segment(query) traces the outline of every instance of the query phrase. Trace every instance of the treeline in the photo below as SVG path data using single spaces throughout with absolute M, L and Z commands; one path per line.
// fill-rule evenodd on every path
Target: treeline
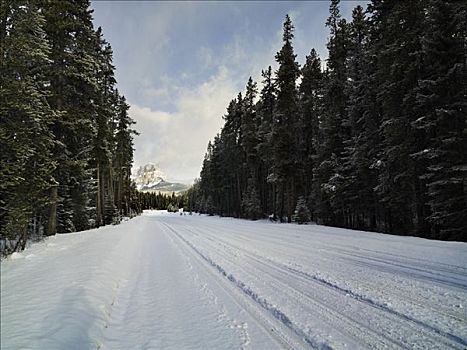
M 353 11 L 351 22 L 341 18 L 338 0 L 332 0 L 326 25 L 330 31 L 327 60 L 324 64 L 313 48 L 302 67 L 297 63 L 292 43 L 294 28 L 288 15 L 283 26 L 283 46 L 275 57 L 279 67 L 274 73 L 270 67 L 262 72 L 261 91 L 250 77 L 245 91 L 231 101 L 224 116 L 225 123 L 219 134 L 208 145 L 199 181 L 188 193 L 188 203 L 193 209 L 213 214 L 257 219 L 271 214 L 280 220 L 292 220 L 298 202 L 307 204 L 312 220 L 326 225 L 450 240 L 467 240 L 467 131 L 466 127 L 467 81 L 467 3 L 461 1 L 429 0 L 397 1 L 372 0 L 366 11 L 358 5 Z
M 178 208 L 184 208 L 187 201 L 185 193 L 180 194 L 176 194 L 173 191 L 170 195 L 166 193 L 158 192 L 138 192 L 136 201 L 142 210 L 168 210 Z
M 101 29 L 94 30 L 89 1 L 54 1 L 2 0 L 0 7 L 0 118 L 0 217 L 1 247 L 4 253 L 23 248 L 27 240 L 40 238 L 45 235 L 77 231 L 117 222 L 121 216 L 132 215 L 137 210 L 132 203 L 137 193 L 130 181 L 130 171 L 133 159 L 133 121 L 128 114 L 129 106 L 116 87 L 111 45 L 103 38 Z

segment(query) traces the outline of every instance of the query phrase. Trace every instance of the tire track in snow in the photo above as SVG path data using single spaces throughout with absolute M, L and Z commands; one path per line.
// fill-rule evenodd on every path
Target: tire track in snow
M 399 288 L 403 286 L 398 284 L 398 289 L 391 290 L 391 294 L 398 296 L 400 300 L 406 300 L 410 303 L 418 305 L 424 309 L 431 308 L 435 313 L 439 313 L 441 308 L 443 309 L 442 313 L 449 318 L 453 318 L 461 322 L 467 322 L 466 314 L 461 312 L 459 309 L 448 308 L 444 305 L 439 305 L 439 300 L 434 303 L 428 304 L 428 300 L 424 298 L 416 299 L 409 293 Z M 216 236 L 217 239 L 238 249 L 253 252 L 247 249 L 242 245 L 244 236 L 241 232 L 242 237 L 242 241 L 236 237 L 239 231 L 235 231 L 235 237 L 229 237 L 229 239 L 236 241 L 239 245 L 233 245 L 232 242 L 228 242 Z M 366 286 L 368 291 L 382 291 L 377 284 L 367 284 L 363 279 L 358 282 L 359 287 Z M 417 278 L 410 274 L 399 273 L 399 270 L 391 269 L 393 270 L 384 272 L 392 276 L 405 275 L 408 277 L 407 281 L 415 279 Z M 332 259 L 320 256 L 321 259 L 325 259 L 331 262 L 335 262 L 335 257 Z M 346 267 L 350 263 L 354 265 L 358 265 L 353 261 L 345 260 Z M 370 264 L 364 264 L 366 268 L 376 268 L 378 267 Z M 204 232 L 209 231 L 214 235 L 215 233 L 211 228 L 206 227 Z M 430 280 L 426 278 L 420 279 L 424 282 L 424 286 L 427 286 L 426 282 L 430 282 Z M 340 248 L 335 248 L 336 251 L 340 251 L 336 255 L 343 255 Z M 447 284 L 453 287 L 460 287 L 457 283 L 452 284 Z M 414 259 L 410 258 L 409 260 L 426 261 L 422 259 Z M 458 267 L 454 270 L 465 270 L 465 269 Z M 423 268 L 424 272 L 430 271 L 426 268 Z M 350 253 L 346 253 L 345 256 L 353 255 Z M 462 289 L 461 293 L 465 291 L 465 288 L 460 288 Z M 443 264 L 446 266 L 452 266 L 454 265 Z M 463 276 L 462 271 L 459 275 L 459 276 Z M 246 241 L 250 241 L 247 236 Z M 359 247 L 358 250 L 362 250 Z
M 247 349 L 249 345 L 251 340 L 248 331 L 248 326 L 246 322 L 239 322 L 234 318 L 230 316 L 227 310 L 224 305 L 220 305 L 218 298 L 214 293 L 208 286 L 207 283 L 203 283 L 198 273 L 196 272 L 189 256 L 183 252 L 178 244 L 176 243 L 171 235 L 167 235 L 172 244 L 177 250 L 183 258 L 189 270 L 193 271 L 191 277 L 193 281 L 198 287 L 198 289 L 204 293 L 208 299 L 211 304 L 216 305 L 219 310 L 218 321 L 222 321 L 227 320 L 230 324 L 230 328 L 235 330 L 239 330 L 240 334 L 240 341 L 241 339 L 240 349 L 243 350 Z M 168 226 L 162 226 L 166 228 Z
M 248 270 L 238 267 L 238 270 L 245 276 L 268 276 L 270 281 L 263 279 L 262 282 L 278 294 L 287 294 L 287 298 L 295 300 L 296 305 L 300 305 L 300 312 L 308 311 L 309 315 L 316 316 L 340 333 L 354 339 L 358 339 L 364 343 L 368 343 L 371 338 L 372 347 L 381 348 L 387 348 L 388 343 L 399 346 L 399 348 L 404 348 L 403 344 L 386 336 L 386 335 L 367 327 L 367 325 L 359 321 L 339 312 L 339 310 L 332 308 L 327 304 L 316 299 L 309 294 L 291 286 L 290 279 L 283 281 L 277 277 L 277 273 L 283 274 L 283 271 L 278 271 L 273 274 L 269 271 L 256 267 L 252 264 L 248 264 Z M 294 327 L 300 327 L 302 334 L 308 334 L 308 337 L 313 338 L 313 329 L 308 330 L 301 328 L 299 324 Z M 253 259 L 255 263 L 263 264 L 264 262 Z M 243 254 L 241 258 L 251 258 Z M 386 343 L 382 342 L 382 338 L 387 339 Z M 325 343 L 321 343 L 326 347 L 331 347 Z M 316 315 L 316 310 L 321 312 Z M 290 278 L 290 274 L 284 276 Z M 289 318 L 290 325 L 293 322 Z M 379 347 L 375 345 L 380 343 Z M 303 300 L 307 301 L 306 305 Z M 322 344 L 320 348 L 324 348 Z M 269 268 L 270 266 L 265 264 Z
M 301 271 L 289 267 L 284 265 L 285 266 L 279 266 L 283 269 L 286 268 L 287 277 L 290 277 L 290 273 L 304 277 L 313 282 L 332 289 L 339 293 L 352 298 L 359 302 L 363 303 L 384 313 L 389 313 L 392 317 L 388 315 L 382 315 L 385 317 L 393 321 L 402 321 L 416 332 L 421 332 L 425 335 L 425 339 L 433 339 L 437 343 L 443 343 L 447 346 L 462 349 L 466 346 L 466 341 L 462 338 L 452 334 L 443 331 L 439 329 L 414 318 L 389 308 L 372 300 L 357 294 L 351 290 L 342 288 L 335 284 L 319 277 L 310 275 Z M 269 265 L 258 259 L 257 262 L 264 263 L 267 267 L 271 267 L 270 263 L 278 264 L 275 262 L 269 261 Z M 211 237 L 207 238 L 211 244 L 216 241 Z M 272 278 L 276 279 L 277 274 L 268 273 Z M 225 242 L 217 236 L 216 240 Z M 215 251 L 215 249 L 210 249 L 210 251 Z M 263 270 L 263 274 L 268 272 Z M 286 284 L 283 285 L 288 287 Z M 251 270 L 251 265 L 249 265 Z
M 392 273 L 403 274 L 410 278 L 416 278 L 424 282 L 444 284 L 465 290 L 467 286 L 467 268 L 444 263 L 434 263 L 426 259 L 403 256 L 399 254 L 393 254 L 386 252 L 355 247 L 354 251 L 348 248 L 341 248 L 320 241 L 318 251 L 325 249 L 328 254 L 334 257 L 348 257 L 352 258 L 351 262 L 354 263 L 357 258 L 374 262 L 378 261 L 383 264 L 393 265 L 395 269 L 386 269 L 386 272 Z M 284 237 L 276 237 L 277 233 L 271 232 L 271 236 L 265 237 L 270 241 L 277 242 L 280 247 L 287 246 L 287 248 L 302 250 L 303 244 L 310 243 L 301 236 L 294 236 L 292 242 L 284 241 Z M 235 232 L 235 236 L 241 236 L 242 240 L 248 242 L 255 242 L 249 235 L 235 227 L 231 232 Z M 286 227 L 281 227 L 273 224 L 274 230 L 278 230 L 290 233 Z M 446 275 L 452 275 L 454 269 L 460 278 L 447 278 Z M 374 264 L 368 263 L 363 266 L 369 268 L 379 268 Z M 210 222 L 210 226 L 222 228 L 215 222 Z M 356 251 L 360 251 L 367 252 L 367 255 L 356 254 Z M 395 259 L 387 259 L 385 256 L 393 257 Z M 406 270 L 406 272 L 402 272 L 398 267 Z M 205 227 L 213 232 L 212 228 Z M 294 229 L 300 229 L 300 226 Z
M 220 284 L 223 289 L 247 312 L 253 317 L 260 326 L 285 348 L 292 349 L 303 349 L 311 347 L 316 349 L 325 350 L 332 350 L 325 344 L 315 344 L 313 340 L 309 339 L 297 329 L 291 328 L 292 324 L 286 315 L 265 300 L 259 298 L 257 294 L 232 276 L 223 271 L 221 267 L 204 255 L 167 223 L 163 223 L 180 241 L 187 249 L 186 251 L 193 256 L 197 256 L 200 261 L 207 265 L 204 269 L 207 267 L 214 268 L 216 272 L 221 274 L 226 280 L 230 282 L 230 286 L 234 286 L 241 291 L 241 299 L 231 290 L 227 289 Z M 277 324 L 271 323 L 271 318 L 263 316 L 265 314 L 272 316 L 275 321 L 281 323 Z M 220 275 L 215 275 L 217 279 Z M 245 297 L 249 297 L 250 301 Z
M 371 343 L 373 347 L 379 344 L 383 347 L 387 347 L 387 343 L 382 342 L 382 338 L 386 339 L 389 343 L 403 347 L 402 343 L 390 338 L 383 333 L 376 331 L 357 319 L 352 318 L 342 313 L 342 309 L 333 308 L 329 306 L 333 304 L 323 302 L 317 299 L 316 296 L 306 292 L 307 286 L 296 287 L 297 281 L 293 284 L 290 279 L 291 275 L 285 271 L 258 259 L 248 255 L 242 255 L 242 259 L 248 259 L 254 263 L 249 265 L 248 271 L 242 268 L 239 269 L 242 273 L 247 275 L 254 271 L 252 275 L 268 276 L 269 281 L 263 280 L 266 285 L 277 293 L 287 294 L 287 298 L 292 298 L 300 308 L 302 312 L 306 310 L 311 315 L 315 315 L 316 311 L 320 311 L 317 316 L 343 335 L 346 335 L 364 342 L 365 343 Z M 264 266 L 263 269 L 253 264 L 259 264 Z M 278 278 L 283 275 L 284 279 Z M 271 269 L 275 270 L 271 274 Z M 306 305 L 303 301 L 307 301 Z
M 319 277 L 311 275 L 306 273 L 289 267 L 285 267 L 286 270 L 295 274 L 296 275 L 300 275 L 307 280 L 326 286 L 336 291 L 345 297 L 350 297 L 369 306 L 390 314 L 395 316 L 401 320 L 407 321 L 423 328 L 425 330 L 415 329 L 413 330 L 423 333 L 426 338 L 431 338 L 437 341 L 437 343 L 442 342 L 448 347 L 452 347 L 459 346 L 459 349 L 463 349 L 467 344 L 465 340 L 455 335 L 443 331 L 421 321 L 392 309 L 371 299 L 365 297 L 355 293 L 349 289 L 342 288 L 336 284 Z M 392 339 L 385 337 L 387 339 L 401 346 L 401 342 L 396 342 Z M 350 319 L 354 322 L 358 322 L 356 319 Z M 384 334 L 374 332 L 377 334 L 384 336 Z M 308 296 L 307 292 L 302 294 Z M 258 260 L 257 260 L 258 263 L 264 263 Z
M 348 243 L 342 247 L 338 247 L 319 240 L 319 250 L 324 248 L 329 253 L 335 255 L 357 256 L 356 251 L 366 252 L 366 256 L 357 255 L 364 258 L 371 257 L 375 257 L 389 263 L 401 263 L 404 268 L 416 267 L 414 270 L 420 269 L 426 273 L 435 273 L 439 276 L 443 277 L 447 274 L 452 274 L 455 269 L 456 274 L 463 277 L 467 277 L 467 267 L 460 266 L 441 262 L 434 262 L 425 258 L 407 256 L 380 250 L 376 250 L 366 249 L 360 246 L 350 245 Z M 318 233 L 330 234 L 329 230 L 334 230 L 349 231 L 349 230 L 323 226 L 316 225 L 306 226 L 297 226 L 293 228 L 299 233 L 293 236 L 293 241 L 284 240 L 284 236 L 282 232 L 287 235 L 290 235 L 290 227 L 271 223 L 267 223 L 273 229 L 265 235 L 264 233 L 258 233 L 269 241 L 274 241 L 282 246 L 285 244 L 290 247 L 303 247 L 303 244 L 309 243 L 306 228 L 311 227 Z M 242 223 L 237 219 L 232 219 L 237 221 L 233 231 L 236 236 L 241 235 L 243 240 L 254 242 L 248 234 L 241 230 L 241 227 L 251 228 L 248 224 Z M 356 233 L 362 233 L 374 235 L 373 239 L 379 236 L 383 237 L 387 239 L 392 239 L 400 236 L 393 236 L 384 234 L 364 232 L 365 231 L 351 230 Z M 221 231 L 223 222 L 210 221 L 209 225 Z M 407 237 L 418 240 L 422 244 L 430 241 L 419 238 Z M 465 286 L 465 279 L 463 278 L 460 284 Z M 386 259 L 387 255 L 391 259 Z
M 459 309 L 450 308 L 446 305 L 440 305 L 439 302 L 435 303 L 429 303 L 429 301 L 424 298 L 417 299 L 410 293 L 408 293 L 402 289 L 391 289 L 391 297 L 395 296 L 401 301 L 406 301 L 406 304 L 411 305 L 415 305 L 422 309 L 430 308 L 435 313 L 440 313 L 448 318 L 457 320 L 459 322 L 467 322 L 466 315 L 461 313 Z M 359 289 L 365 287 L 367 291 L 378 292 L 383 296 L 385 291 L 382 290 L 379 285 L 369 284 L 364 280 L 360 280 L 358 283 Z M 217 240 L 229 245 L 240 251 L 243 251 L 255 254 L 254 252 L 243 247 L 240 240 L 236 238 L 232 239 L 241 245 L 232 245 L 232 242 L 228 242 L 217 236 Z M 328 282 L 339 287 L 347 290 L 351 290 L 350 287 L 340 287 L 337 283 L 326 280 Z M 371 301 L 381 305 L 384 301 L 378 302 L 376 298 L 372 297 Z M 360 295 L 364 298 L 369 298 L 356 292 L 352 293 Z M 205 234 L 208 233 L 206 231 L 212 231 L 206 227 Z M 191 232 L 193 232 L 190 228 L 185 228 Z M 323 276 L 318 278 L 320 278 L 324 280 Z M 333 259 L 325 259 L 330 261 Z M 257 255 L 263 257 L 263 255 Z M 297 265 L 295 262 L 293 265 Z
M 432 336 L 434 333 L 442 337 L 447 338 L 450 342 L 443 340 L 446 346 L 453 347 L 455 342 L 463 348 L 467 345 L 467 341 L 461 337 L 445 332 L 426 323 L 392 309 L 383 304 L 361 295 L 349 289 L 343 288 L 338 285 L 318 276 L 309 274 L 303 271 L 295 269 L 291 267 L 271 260 L 250 252 L 244 252 L 244 257 L 248 257 L 257 264 L 261 264 L 268 268 L 274 268 L 276 271 L 272 274 L 268 271 L 264 269 L 260 270 L 261 274 L 267 274 L 272 279 L 282 284 L 284 288 L 290 287 L 287 283 L 279 281 L 276 276 L 281 272 L 285 278 L 290 277 L 290 273 L 304 278 L 309 281 L 328 287 L 347 297 L 351 297 L 356 300 L 375 308 L 393 315 L 401 319 L 415 324 L 425 329 L 423 332 L 427 338 L 433 338 L 437 340 L 442 338 Z M 301 296 L 307 296 L 307 294 L 295 289 Z M 354 322 L 359 322 L 350 318 L 348 318 Z M 374 332 L 377 334 L 384 336 L 384 334 Z M 395 341 L 388 338 L 387 339 L 394 342 Z M 403 345 L 397 342 L 398 345 Z

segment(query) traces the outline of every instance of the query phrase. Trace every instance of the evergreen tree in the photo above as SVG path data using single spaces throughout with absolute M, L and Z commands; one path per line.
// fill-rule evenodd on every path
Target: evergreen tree
M 53 176 L 57 184 L 51 191 L 49 220 L 47 234 L 53 234 L 59 232 L 69 232 L 81 229 L 87 215 L 86 210 L 90 197 L 90 190 L 89 163 L 91 159 L 92 136 L 96 131 L 95 123 L 96 107 L 93 101 L 97 100 L 96 91 L 96 70 L 97 62 L 93 55 L 96 49 L 96 39 L 92 23 L 91 10 L 89 10 L 89 1 L 76 2 L 69 1 L 44 3 L 43 13 L 46 19 L 46 34 L 52 48 L 50 57 L 52 62 L 48 75 L 51 83 L 51 93 L 48 98 L 50 106 L 59 113 L 59 117 L 54 119 L 51 128 L 56 140 L 53 155 L 58 164 Z
M 227 113 L 224 117 L 225 123 L 224 127 L 221 132 L 222 145 L 223 149 L 223 153 L 222 157 L 223 161 L 224 187 L 227 191 L 227 207 L 226 214 L 240 217 L 241 213 L 241 202 L 244 177 L 242 173 L 243 165 L 243 152 L 241 148 L 242 136 L 241 130 L 242 110 L 243 99 L 240 93 L 236 100 L 232 100 L 227 109 Z
M 0 110 L 0 229 L 2 239 L 9 238 L 16 242 L 16 246 L 6 248 L 9 249 L 24 248 L 27 239 L 40 237 L 44 223 L 43 211 L 47 203 L 46 193 L 53 183 L 51 176 L 56 164 L 50 155 L 54 142 L 49 129 L 50 119 L 54 114 L 46 100 L 49 82 L 43 71 L 51 64 L 48 56 L 51 50 L 44 33 L 44 19 L 34 1 L 4 1 L 1 5 L 1 45 Z M 33 225 L 32 232 L 27 226 Z
M 386 230 L 390 232 L 420 232 L 426 229 L 423 209 L 424 203 L 423 195 L 424 191 L 423 186 L 419 181 L 419 174 L 423 169 L 422 165 L 415 162 L 411 155 L 416 152 L 423 140 L 424 134 L 415 132 L 411 124 L 416 114 L 415 109 L 416 88 L 420 73 L 421 62 L 420 58 L 421 46 L 420 39 L 422 35 L 424 26 L 424 17 L 423 1 L 405 2 L 384 3 L 374 2 L 372 9 L 373 24 L 379 33 L 379 40 L 374 43 L 378 51 L 378 60 L 377 75 L 380 88 L 377 95 L 377 101 L 381 104 L 382 120 L 380 130 L 382 139 L 380 157 L 381 164 L 377 189 L 381 201 L 385 208 L 385 214 Z
M 241 145 L 245 154 L 247 176 L 252 179 L 253 182 L 256 182 L 258 158 L 257 157 L 257 147 L 258 143 L 257 130 L 256 112 L 254 99 L 255 99 L 257 92 L 256 84 L 250 76 L 247 84 L 245 97 L 243 101 L 243 108 L 241 128 L 242 134 L 242 143 Z
M 306 58 L 306 62 L 301 70 L 303 78 L 299 88 L 300 96 L 300 108 L 301 112 L 300 116 L 301 132 L 302 136 L 298 149 L 300 153 L 300 160 L 303 164 L 304 171 L 302 180 L 304 183 L 304 193 L 314 205 L 316 201 L 313 189 L 313 180 L 315 171 L 317 155 L 317 150 L 319 146 L 319 128 L 320 114 L 322 111 L 321 105 L 322 101 L 321 95 L 323 91 L 322 89 L 323 75 L 321 68 L 321 60 L 313 48 L 310 53 Z
M 379 125 L 378 116 L 373 110 L 375 105 L 375 90 L 369 88 L 372 84 L 371 77 L 374 65 L 368 56 L 369 46 L 368 24 L 365 18 L 364 9 L 358 5 L 353 11 L 350 26 L 350 35 L 348 68 L 349 82 L 347 86 L 349 99 L 347 110 L 347 118 L 345 122 L 349 130 L 349 138 L 344 144 L 342 172 L 344 176 L 343 186 L 344 190 L 342 194 L 343 199 L 346 203 L 347 215 L 347 227 L 375 230 L 376 225 L 376 208 L 377 198 L 373 188 L 377 185 L 377 174 L 374 165 L 377 160 L 379 138 L 377 138 Z
M 275 183 L 270 177 L 273 173 L 273 155 L 272 132 L 273 118 L 276 101 L 276 87 L 273 79 L 271 65 L 267 70 L 262 72 L 263 82 L 262 80 L 263 87 L 260 93 L 260 98 L 257 104 L 257 117 L 258 133 L 257 131 L 258 143 L 257 148 L 259 160 L 259 176 L 260 180 L 259 189 L 259 193 L 261 200 L 261 205 L 264 213 L 276 213 L 276 208 L 275 204 L 276 196 L 276 190 Z
M 427 7 L 427 24 L 422 36 L 422 59 L 424 66 L 416 93 L 416 103 L 419 118 L 412 123 L 416 129 L 427 135 L 427 143 L 414 156 L 419 161 L 427 165 L 425 172 L 420 175 L 422 181 L 427 182 L 430 210 L 429 220 L 433 225 L 432 238 L 465 240 L 467 229 L 467 127 L 466 121 L 467 101 L 467 70 L 466 66 L 467 6 L 461 2 L 431 0 Z
M 308 210 L 307 202 L 305 198 L 306 197 L 301 196 L 298 200 L 295 209 L 294 213 L 293 220 L 299 224 L 307 223 L 307 222 L 311 221 L 311 214 L 309 208 Z
M 242 200 L 242 209 L 245 217 L 252 220 L 256 220 L 261 218 L 262 214 L 260 205 L 260 201 L 257 193 L 253 179 L 249 179 L 248 187 L 244 196 Z
M 125 97 L 121 96 L 119 99 L 117 107 L 117 125 L 115 135 L 115 148 L 113 164 L 116 181 L 115 192 L 115 201 L 120 215 L 130 215 L 130 203 L 131 181 L 130 177 L 131 173 L 131 169 L 133 162 L 133 135 L 137 135 L 137 132 L 130 128 L 135 123 L 128 115 L 129 106 L 126 102 Z
M 323 110 L 322 121 L 320 125 L 321 143 L 317 153 L 316 181 L 315 188 L 319 192 L 314 194 L 317 201 L 317 212 L 324 223 L 332 223 L 339 226 L 345 225 L 345 215 L 346 209 L 341 197 L 344 191 L 343 156 L 344 142 L 350 138 L 347 122 L 347 114 L 348 98 L 347 94 L 348 74 L 347 64 L 349 44 L 349 27 L 345 19 L 341 18 L 339 10 L 339 0 L 331 0 L 330 15 L 326 23 L 330 30 L 331 35 L 327 45 L 329 52 L 327 63 L 327 70 L 324 77 Z
M 206 213 L 210 216 L 214 215 L 215 213 L 215 209 L 212 197 L 210 194 L 206 199 L 205 204 L 205 213 Z
M 96 94 L 98 97 L 96 102 L 95 126 L 96 131 L 92 146 L 93 160 L 92 168 L 95 168 L 95 175 L 97 180 L 96 197 L 96 225 L 111 224 L 115 209 L 114 202 L 114 182 L 112 158 L 112 153 L 114 149 L 114 131 L 115 127 L 113 119 L 119 96 L 116 95 L 114 86 L 116 82 L 114 76 L 114 68 L 112 64 L 112 51 L 109 44 L 103 39 L 100 27 L 95 34 L 96 45 L 95 49 L 96 73 Z
M 297 79 L 300 75 L 299 65 L 295 60 L 296 56 L 293 49 L 292 43 L 294 27 L 289 16 L 287 15 L 283 25 L 283 47 L 276 55 L 276 60 L 279 64 L 279 68 L 276 73 L 275 83 L 277 88 L 277 93 L 276 108 L 274 112 L 272 128 L 272 143 L 274 147 L 273 152 L 274 156 L 273 161 L 273 180 L 278 187 L 279 205 L 279 217 L 282 221 L 285 206 L 288 222 L 291 222 L 295 195 L 295 172 L 297 164 L 296 135 L 295 130 L 298 117 L 298 94 L 296 84 Z

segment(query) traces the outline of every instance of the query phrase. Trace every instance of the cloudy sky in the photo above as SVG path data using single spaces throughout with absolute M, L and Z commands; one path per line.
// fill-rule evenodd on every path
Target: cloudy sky
M 136 128 L 141 134 L 135 138 L 135 167 L 151 162 L 158 163 L 170 180 L 190 181 L 198 176 L 208 141 L 214 137 L 222 125 L 222 117 L 230 100 L 243 90 L 250 75 L 259 82 L 261 70 L 271 65 L 275 67 L 274 55 L 281 48 L 282 23 L 287 12 L 291 17 L 296 28 L 294 44 L 298 62 L 302 65 L 311 48 L 315 48 L 322 58 L 326 57 L 326 45 L 328 31 L 324 24 L 328 15 L 329 1 L 285 2 L 236 2 L 92 1 L 95 27 L 101 26 L 105 37 L 112 45 L 119 91 L 125 95 L 131 107 L 130 114 L 137 122 Z M 341 3 L 341 14 L 350 19 L 352 7 L 365 2 L 345 1 Z

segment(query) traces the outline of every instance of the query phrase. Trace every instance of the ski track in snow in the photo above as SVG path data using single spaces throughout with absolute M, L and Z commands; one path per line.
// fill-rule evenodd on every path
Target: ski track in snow
M 467 349 L 467 243 L 431 241 L 419 238 L 394 236 L 313 225 L 303 226 L 193 215 L 168 214 L 164 212 L 150 211 L 123 224 L 77 233 L 53 236 L 1 262 L 1 349 L 389 349 Z

